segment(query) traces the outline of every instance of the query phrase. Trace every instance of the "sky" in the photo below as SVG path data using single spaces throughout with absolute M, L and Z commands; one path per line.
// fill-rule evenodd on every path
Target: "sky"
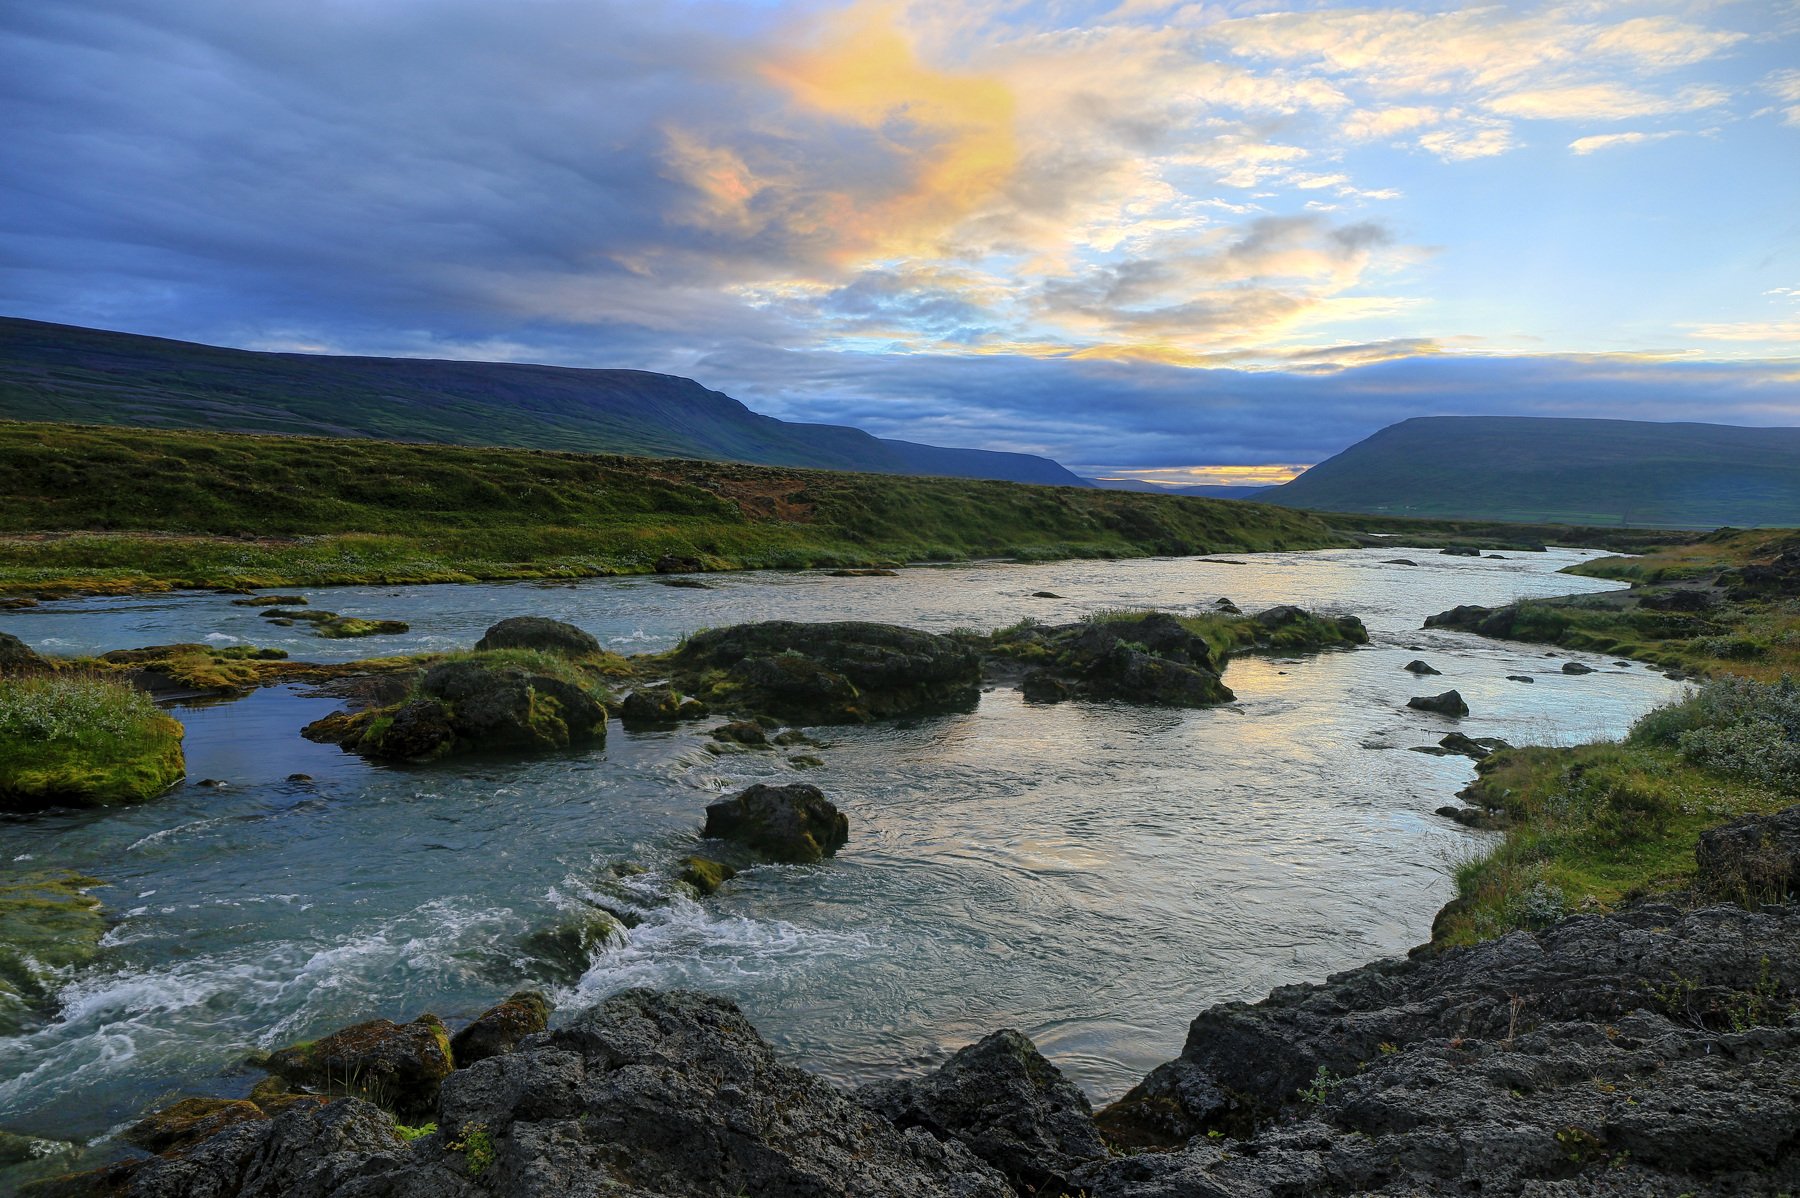
M 248 348 L 633 367 L 689 376 L 780 418 L 855 424 L 884 437 L 1047 454 L 1082 473 L 1168 482 L 1276 481 L 1402 418 L 1450 414 L 1560 415 L 1800 426 L 1800 0 L 1383 5 L 1139 0 L 650 0 L 23 0 L 0 7 L 0 313 Z

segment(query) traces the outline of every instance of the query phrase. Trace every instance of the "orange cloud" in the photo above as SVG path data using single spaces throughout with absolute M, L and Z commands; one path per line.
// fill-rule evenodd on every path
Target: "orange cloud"
M 839 256 L 930 253 L 957 222 L 976 213 L 1000 194 L 1018 166 L 1019 154 L 1014 126 L 1017 103 L 1011 90 L 999 79 L 938 69 L 923 63 L 894 3 L 864 2 L 833 17 L 811 45 L 763 65 L 762 73 L 804 109 L 869 133 L 909 166 L 910 184 L 903 192 L 874 199 L 845 212 L 847 238 Z

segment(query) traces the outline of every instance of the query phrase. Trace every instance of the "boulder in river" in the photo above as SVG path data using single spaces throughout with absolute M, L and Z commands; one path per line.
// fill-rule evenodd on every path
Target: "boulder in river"
M 737 870 L 730 865 L 717 860 L 690 854 L 679 863 L 676 876 L 677 882 L 683 886 L 695 897 L 701 897 L 715 893 L 727 881 L 736 876 Z
M 839 724 L 972 707 L 979 699 L 980 661 L 973 649 L 953 638 L 891 625 L 853 621 L 820 623 L 770 621 L 698 632 L 665 659 L 683 686 L 713 707 L 765 714 L 803 724 Z
M 755 784 L 732 798 L 709 804 L 702 836 L 731 840 L 772 861 L 809 864 L 832 854 L 848 840 L 848 819 L 814 786 L 800 782 L 781 785 Z
M 605 741 L 606 713 L 602 693 L 594 681 L 576 667 L 544 654 L 509 650 L 487 651 L 437 664 L 421 674 L 408 698 L 392 706 L 327 717 L 302 729 L 307 738 L 332 743 L 365 756 L 395 761 L 422 761 L 456 752 L 561 748 Z
M 478 652 L 505 649 L 528 649 L 574 657 L 580 657 L 600 652 L 601 647 L 595 637 L 572 624 L 543 617 L 522 616 L 504 619 L 488 628 L 475 647 Z
M 1593 668 L 1583 663 L 1572 661 L 1562 663 L 1561 672 L 1568 675 L 1583 675 L 1595 672 Z
M 1416 675 L 1440 675 L 1441 672 L 1420 659 L 1413 659 L 1402 668 Z
M 630 728 L 649 728 L 672 725 L 684 721 L 703 718 L 710 713 L 706 704 L 696 699 L 683 695 L 668 686 L 639 688 L 627 695 L 620 706 L 620 722 Z
M 1029 1037 L 1007 1028 L 957 1052 L 943 1066 L 921 1077 L 876 1083 L 857 1090 L 856 1099 L 902 1129 L 921 1128 L 940 1140 L 957 1142 L 1000 1171 L 1020 1194 L 1055 1196 L 1069 1194 L 1068 1178 L 1079 1166 L 1108 1157 L 1086 1095 L 1040 1054 Z
M 1466 546 L 1451 546 L 1440 550 L 1441 555 L 1471 557 L 1480 557 L 1482 552 L 1478 548 Z
M 1531 676 L 1527 675 L 1506 675 L 1507 679 L 1512 681 L 1530 684 L 1535 683 L 1535 679 Z
M 1458 691 L 1453 689 L 1434 696 L 1416 696 L 1409 699 L 1406 705 L 1410 708 L 1456 718 L 1467 716 L 1471 711 Z

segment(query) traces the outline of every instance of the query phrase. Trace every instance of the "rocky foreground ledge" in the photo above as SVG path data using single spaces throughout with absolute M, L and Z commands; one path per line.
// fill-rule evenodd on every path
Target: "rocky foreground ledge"
M 458 1036 L 457 1065 L 434 1081 L 423 1136 L 368 1100 L 291 1093 L 279 1102 L 240 1102 L 158 1142 L 160 1154 L 27 1187 L 37 1197 L 104 1194 L 144 1198 L 395 1198 L 780 1195 L 994 1198 L 1063 1194 L 1102 1198 L 1249 1198 L 1260 1195 L 1769 1195 L 1800 1191 L 1800 906 L 1792 901 L 1800 867 L 1794 810 L 1736 833 L 1784 873 L 1786 901 L 1756 907 L 1641 904 L 1610 915 L 1583 915 L 1479 945 L 1372 964 L 1314 985 L 1284 987 L 1259 1004 L 1222 1004 L 1196 1018 L 1182 1054 L 1096 1117 L 1085 1098 L 1019 1032 L 997 1032 L 928 1074 L 847 1091 L 782 1062 L 731 1002 L 688 992 L 627 991 L 548 1030 L 492 1036 L 479 1024 Z

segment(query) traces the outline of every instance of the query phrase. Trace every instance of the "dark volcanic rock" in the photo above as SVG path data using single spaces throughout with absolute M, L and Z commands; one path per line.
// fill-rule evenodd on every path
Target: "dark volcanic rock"
M 1406 664 L 1403 668 L 1409 672 L 1418 675 L 1440 675 L 1441 672 L 1420 659 L 1415 659 Z
M 1382 564 L 1409 566 L 1418 566 L 1417 562 L 1410 559 L 1401 558 L 1399 559 L 1387 559 Z
M 445 1080 L 435 1117 L 440 1131 L 404 1149 L 384 1114 L 355 1100 L 284 1113 L 271 1121 L 218 1135 L 177 1160 L 149 1163 L 135 1181 L 145 1198 L 473 1198 L 498 1194 L 523 1198 L 731 1198 L 746 1194 L 816 1198 L 1015 1198 L 1002 1176 L 956 1142 L 941 1142 L 922 1129 L 902 1130 L 807 1071 L 782 1064 L 731 1002 L 693 993 L 629 991 L 576 1016 L 567 1026 L 528 1038 L 516 1051 L 481 1061 Z
M 668 659 L 693 692 L 717 705 L 765 713 L 805 724 L 835 724 L 970 707 L 979 700 L 980 662 L 974 650 L 951 638 L 891 625 L 860 622 L 808 623 L 773 621 L 699 632 Z
M 491 1008 L 451 1038 L 450 1045 L 455 1065 L 464 1068 L 476 1062 L 514 1050 L 525 1037 L 545 1030 L 553 1005 L 539 991 L 520 991 Z
M 713 739 L 747 746 L 765 747 L 769 744 L 766 730 L 759 724 L 753 721 L 735 721 L 713 729 L 710 734 Z
M 874 1084 L 857 1091 L 856 1098 L 901 1128 L 922 1128 L 941 1140 L 955 1140 L 1003 1173 L 1021 1194 L 1064 1195 L 1069 1174 L 1081 1165 L 1108 1157 L 1086 1096 L 1041 1055 L 1028 1037 L 1008 1028 L 957 1052 L 943 1067 L 922 1077 Z
M 408 1152 L 389 1115 L 365 1101 L 346 1099 L 327 1103 L 295 1103 L 271 1119 L 243 1122 L 172 1155 L 123 1162 L 88 1173 L 33 1184 L 23 1191 L 34 1198 L 268 1198 L 376 1198 L 393 1192 L 383 1178 L 405 1170 Z
M 1102 1128 L 1129 1145 L 1170 1146 L 1211 1128 L 1242 1131 L 1282 1109 L 1319 1104 L 1301 1100 L 1301 1090 L 1324 1090 L 1381 1106 L 1383 1123 L 1361 1114 L 1345 1126 L 1373 1134 L 1432 1126 L 1453 1174 L 1480 1161 L 1482 1152 L 1503 1155 L 1506 1143 L 1552 1145 L 1561 1124 L 1555 1105 L 1536 1103 L 1538 1093 L 1568 1087 L 1603 1116 L 1583 1125 L 1616 1149 L 1650 1113 L 1644 1100 L 1659 1062 L 1715 1056 L 1721 1084 L 1744 1062 L 1774 1051 L 1780 1060 L 1772 1075 L 1800 1077 L 1800 1025 L 1751 1031 L 1743 1041 L 1723 1033 L 1733 1025 L 1780 1024 L 1800 993 L 1800 907 L 1709 907 L 1685 916 L 1673 908 L 1645 905 L 1611 916 L 1575 916 L 1536 934 L 1517 932 L 1479 946 L 1372 964 L 1314 986 L 1286 986 L 1261 1002 L 1214 1007 L 1192 1022 L 1184 1051 L 1099 1115 Z M 1556 1043 L 1614 1043 L 1606 1029 L 1645 1006 L 1654 1011 L 1654 1036 L 1679 1036 L 1669 1047 L 1632 1060 L 1614 1090 L 1588 1085 L 1599 1073 L 1577 1052 L 1555 1060 Z M 1403 1090 L 1387 1100 L 1363 1080 L 1403 1055 L 1421 1086 L 1427 1075 L 1464 1094 L 1442 1110 L 1424 1108 Z M 1511 1089 L 1533 1097 L 1511 1106 L 1506 1118 L 1526 1127 L 1514 1135 L 1448 1118 L 1454 1104 L 1486 1094 L 1503 1106 Z M 1693 1133 L 1736 1116 L 1720 1098 L 1692 1095 L 1686 1116 Z M 1767 1098 L 1769 1117 L 1800 1115 L 1800 1084 Z M 1538 1033 L 1541 1061 L 1510 1058 L 1517 1038 Z M 1757 1148 L 1757 1157 L 1800 1151 L 1800 1141 Z M 1653 1101 L 1666 1114 L 1684 1103 L 1679 1094 L 1662 1094 Z M 1355 1090 L 1336 1090 L 1344 1077 L 1355 1077 Z M 1634 1053 L 1637 1036 L 1617 1048 Z M 1467 1084 L 1453 1074 L 1467 1067 Z
M 350 1093 L 369 1098 L 406 1114 L 430 1110 L 440 1083 L 454 1068 L 450 1041 L 443 1023 L 428 1013 L 405 1025 L 379 1018 L 347 1027 L 316 1041 L 297 1044 L 270 1054 L 261 1061 L 262 1067 L 285 1080 L 327 1093 Z
M 159 1154 L 188 1147 L 239 1123 L 264 1121 L 268 1116 L 251 1101 L 216 1098 L 189 1098 L 142 1117 L 118 1135 L 118 1139 L 149 1152 Z
M 1696 852 L 1700 889 L 1713 895 L 1747 903 L 1776 902 L 1785 897 L 1800 897 L 1800 805 L 1772 815 L 1746 817 L 1701 833 Z
M 848 819 L 814 786 L 797 783 L 778 786 L 757 783 L 730 799 L 708 805 L 703 835 L 735 841 L 772 860 L 799 863 L 815 862 L 834 852 L 848 840 Z
M 1470 710 L 1458 691 L 1453 689 L 1434 696 L 1416 696 L 1409 699 L 1406 705 L 1410 708 L 1456 718 L 1467 716 Z
M 474 647 L 479 651 L 506 649 L 533 649 L 570 656 L 582 656 L 599 652 L 600 646 L 596 638 L 571 624 L 542 617 L 525 616 L 507 618 L 490 627 Z
M 1442 555 L 1472 557 L 1481 557 L 1481 552 L 1478 548 L 1462 546 L 1454 546 L 1445 548 L 1440 551 Z
M 1482 621 L 1494 614 L 1495 609 L 1474 605 L 1460 605 L 1448 610 L 1428 617 L 1424 622 L 1424 628 L 1449 628 L 1463 630 L 1475 630 Z
M 1042 637 L 1042 663 L 1024 676 L 1020 687 L 1029 702 L 1054 702 L 1064 698 L 1110 700 L 1147 705 L 1197 707 L 1229 702 L 1235 697 L 1219 678 L 1221 666 L 1206 641 L 1166 613 L 1152 613 L 1128 619 L 1089 621 L 1029 631 L 1028 635 Z
M 1593 668 L 1579 662 L 1564 662 L 1561 668 L 1561 672 L 1567 675 L 1581 675 L 1595 672 Z

